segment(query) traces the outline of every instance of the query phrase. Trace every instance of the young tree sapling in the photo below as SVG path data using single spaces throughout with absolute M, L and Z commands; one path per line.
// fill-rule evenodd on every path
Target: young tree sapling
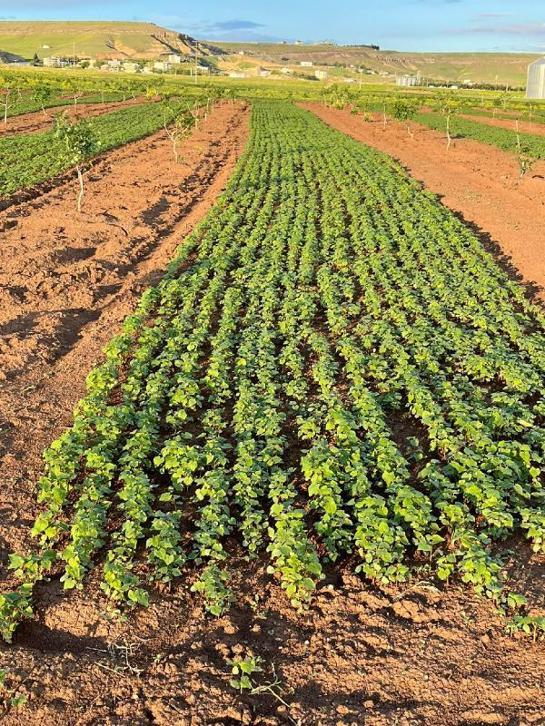
M 193 115 L 189 108 L 179 112 L 175 115 L 174 120 L 165 118 L 164 124 L 164 128 L 171 142 L 174 156 L 175 162 L 179 164 L 179 145 L 189 134 L 195 123 Z
M 54 92 L 52 88 L 45 84 L 40 84 L 35 87 L 33 94 L 33 99 L 39 103 L 43 113 L 47 117 L 48 115 L 45 109 L 47 104 L 51 101 L 54 96 Z
M 91 125 L 88 120 L 82 119 L 76 122 L 69 120 L 66 116 L 62 115 L 56 118 L 55 137 L 61 141 L 62 156 L 67 165 L 76 168 L 79 185 L 79 193 L 77 199 L 77 209 L 80 214 L 84 194 L 83 163 L 99 151 L 100 144 Z
M 462 109 L 462 100 L 458 97 L 451 93 L 449 94 L 438 94 L 435 100 L 435 108 L 445 117 L 446 123 L 447 152 L 450 148 L 452 143 L 451 126 L 452 118 Z
M 411 138 L 415 138 L 411 128 L 409 122 L 415 118 L 417 111 L 417 105 L 414 100 L 400 97 L 395 99 L 392 109 L 392 112 L 395 119 L 406 124 L 408 134 Z

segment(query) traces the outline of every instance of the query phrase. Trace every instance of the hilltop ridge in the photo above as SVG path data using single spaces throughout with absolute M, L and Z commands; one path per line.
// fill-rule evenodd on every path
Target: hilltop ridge
M 157 60 L 169 53 L 175 52 L 190 58 L 198 49 L 199 57 L 212 57 L 221 71 L 247 71 L 255 75 L 263 65 L 279 72 L 287 65 L 297 68 L 303 61 L 325 69 L 332 80 L 348 75 L 354 80 L 360 78 L 357 69 L 361 69 L 371 77 L 392 79 L 396 74 L 419 74 L 428 79 L 463 84 L 466 80 L 504 87 L 523 87 L 526 82 L 527 66 L 540 55 L 523 53 L 453 53 L 407 52 L 384 49 L 372 44 L 352 45 L 337 45 L 333 43 L 279 43 L 229 42 L 197 39 L 186 33 L 165 28 L 151 22 L 123 21 L 0 21 L 0 57 L 9 60 L 11 55 L 31 60 L 36 52 L 40 58 L 53 55 L 91 57 L 101 60 L 120 59 Z
M 424 77 L 436 80 L 463 83 L 466 79 L 472 82 L 514 86 L 525 86 L 528 64 L 538 58 L 538 54 L 517 53 L 441 52 L 408 52 L 378 48 L 373 45 L 338 45 L 331 43 L 241 43 L 214 41 L 217 46 L 231 55 L 243 54 L 245 63 L 264 63 L 279 66 L 312 62 L 314 66 L 328 69 L 333 78 L 336 74 L 336 68 L 362 67 L 372 75 L 420 74 Z
M 151 60 L 158 58 L 165 53 L 175 52 L 191 56 L 197 47 L 200 55 L 207 56 L 222 55 L 223 51 L 209 43 L 199 41 L 187 34 L 167 29 L 153 23 L 143 22 L 103 21 L 0 21 L 0 51 L 15 54 L 31 60 L 36 52 L 40 58 L 51 55 L 68 56 L 90 56 L 105 60 L 116 58 Z

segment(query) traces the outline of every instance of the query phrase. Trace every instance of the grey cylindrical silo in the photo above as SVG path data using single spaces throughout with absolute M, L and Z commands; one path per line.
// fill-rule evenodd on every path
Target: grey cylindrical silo
M 540 99 L 545 99 L 545 58 L 542 58 L 528 66 L 527 98 Z

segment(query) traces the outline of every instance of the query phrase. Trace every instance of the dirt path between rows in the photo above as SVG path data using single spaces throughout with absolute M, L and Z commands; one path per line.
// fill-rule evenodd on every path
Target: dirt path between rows
M 510 130 L 515 134 L 516 128 L 516 119 L 495 118 L 486 116 L 466 114 L 461 114 L 460 118 L 480 123 L 487 125 Z M 543 123 L 524 121 L 519 121 L 519 132 L 534 135 L 545 136 L 545 126 Z
M 0 122 L 0 139 L 5 136 L 49 130 L 53 126 L 56 114 L 66 114 L 70 119 L 89 118 L 98 116 L 127 107 L 147 102 L 145 98 L 132 98 L 125 101 L 87 104 L 69 105 L 47 108 L 43 111 L 28 113 L 8 118 L 7 124 Z
M 545 663 L 542 644 L 506 636 L 504 622 L 489 603 L 454 585 L 441 591 L 426 581 L 401 588 L 376 588 L 351 574 L 354 562 L 335 567 L 307 615 L 295 613 L 260 561 L 250 563 L 241 558 L 232 568 L 236 602 L 227 616 L 215 619 L 205 615 L 199 598 L 190 593 L 191 575 L 162 592 L 153 592 L 149 609 L 137 610 L 126 622 L 110 619 L 99 590 L 100 571 L 93 573 L 84 591 L 63 595 L 56 579 L 38 588 L 36 617 L 20 628 L 11 647 L 0 643 L 0 668 L 8 672 L 0 694 L 0 722 L 9 726 L 102 726 L 120 724 L 171 726 L 250 725 L 353 726 L 457 726 L 542 724 L 545 711 Z M 3 561 L 10 550 L 27 544 L 26 530 L 37 510 L 31 493 L 41 466 L 41 450 L 71 421 L 70 411 L 82 392 L 85 374 L 100 358 L 100 350 L 134 306 L 143 288 L 157 279 L 180 240 L 204 214 L 226 182 L 247 134 L 247 113 L 224 104 L 183 148 L 185 167 L 174 167 L 162 133 L 114 152 L 93 169 L 82 219 L 73 212 L 74 188 L 64 185 L 34 201 L 0 214 L 4 235 L 0 248 L 2 299 L 0 368 L 6 376 L 0 389 L 0 553 Z M 251 654 L 263 657 L 263 671 L 254 676 L 262 691 L 240 694 L 230 684 L 230 659 Z M 544 569 L 525 549 L 512 557 L 518 563 L 517 578 L 540 599 Z M 19 708 L 8 701 L 20 695 L 29 699 Z
M 412 123 L 414 138 L 409 137 L 406 126 L 390 121 L 385 129 L 378 120 L 367 122 L 360 116 L 354 116 L 348 111 L 335 110 L 318 103 L 301 104 L 333 127 L 396 158 L 412 176 L 423 183 L 425 187 L 441 197 L 443 204 L 461 215 L 483 238 L 497 244 L 526 281 L 545 289 L 545 161 L 538 162 L 528 177 L 520 180 L 517 160 L 514 156 L 494 147 L 466 139 L 456 140 L 451 150 L 447 152 L 443 134 Z M 545 300 L 543 289 L 539 295 Z

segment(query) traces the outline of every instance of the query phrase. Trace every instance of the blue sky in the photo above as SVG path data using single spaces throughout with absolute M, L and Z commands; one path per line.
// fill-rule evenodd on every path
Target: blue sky
M 232 40 L 258 40 L 301 39 L 307 41 L 331 39 L 341 43 L 376 43 L 385 48 L 405 50 L 463 51 L 468 50 L 545 52 L 545 0 L 397 0 L 379 3 L 375 0 L 275 0 L 271 3 L 252 0 L 201 0 L 193 3 L 170 0 L 123 0 L 86 3 L 79 0 L 0 0 L 0 19 L 17 19 L 148 20 L 201 38 Z

